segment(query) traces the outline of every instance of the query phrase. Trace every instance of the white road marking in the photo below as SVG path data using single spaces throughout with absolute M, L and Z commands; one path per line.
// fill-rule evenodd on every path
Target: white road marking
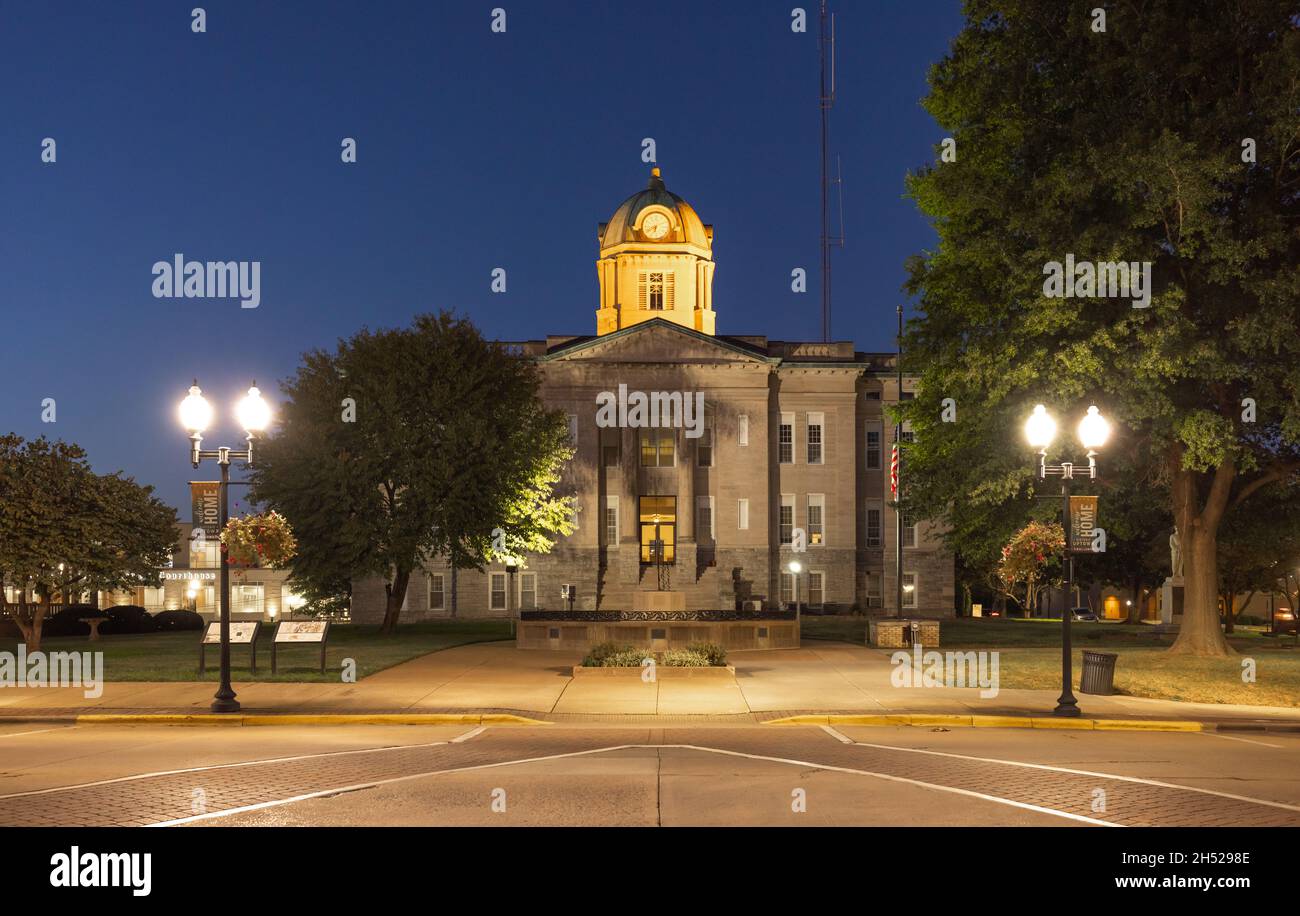
M 1272 744 L 1257 740 L 1221 734 L 1214 732 L 1197 732 L 1205 736 L 1237 741 L 1278 749 L 1283 749 L 1283 745 Z
M 153 827 L 175 826 L 251 812 L 303 801 L 441 775 L 583 756 L 629 749 L 684 749 L 848 774 L 867 776 L 965 796 L 1098 826 L 1117 827 L 1123 825 L 987 794 L 882 773 L 785 758 L 691 745 L 621 745 L 539 757 L 452 768 L 371 781 L 298 795 L 293 797 L 165 821 L 149 825 Z
M 455 744 L 465 742 L 486 731 L 488 727 L 486 726 L 480 726 L 472 730 L 455 738 L 451 739 L 451 743 Z
M 0 800 L 121 783 L 156 777 L 251 766 L 262 764 L 325 758 L 351 754 L 375 753 L 388 751 L 427 748 L 446 744 L 445 740 L 426 744 L 408 745 L 399 745 L 280 757 L 230 763 L 152 772 L 77 784 L 59 786 L 36 790 L 0 795 Z
M 0 738 L 9 738 L 27 735 L 39 734 L 54 731 L 68 730 L 69 728 L 73 728 L 76 726 L 60 726 L 51 728 L 23 732 L 0 734 Z
M 886 750 L 921 754 L 989 763 L 995 763 L 1026 768 L 1108 779 L 1145 785 L 1182 790 L 1293 811 L 1300 812 L 1300 806 L 1185 785 L 1134 777 L 995 758 L 980 757 L 939 751 L 855 742 L 859 746 Z
M 822 725 L 819 727 L 842 743 L 847 744 L 854 744 L 855 742 L 850 738 L 844 735 L 831 726 L 827 725 Z

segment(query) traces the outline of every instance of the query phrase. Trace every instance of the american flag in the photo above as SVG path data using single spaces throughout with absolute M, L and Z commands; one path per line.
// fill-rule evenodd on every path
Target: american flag
M 896 500 L 898 496 L 899 470 L 899 445 L 896 441 L 892 446 L 890 472 L 890 477 L 891 495 Z

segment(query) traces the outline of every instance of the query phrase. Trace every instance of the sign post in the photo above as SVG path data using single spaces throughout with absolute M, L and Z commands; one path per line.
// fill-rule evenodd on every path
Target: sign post
M 277 673 L 277 644 L 311 644 L 318 643 L 320 647 L 320 673 L 325 673 L 326 649 L 330 621 L 282 621 L 277 628 L 272 643 L 272 674 Z
M 243 621 L 229 623 L 229 641 L 231 645 L 244 644 L 250 645 L 252 673 L 256 674 L 256 642 L 260 631 L 261 621 Z M 207 645 L 221 645 L 220 621 L 215 620 L 208 623 L 200 643 L 199 674 L 206 673 L 206 663 L 205 654 Z

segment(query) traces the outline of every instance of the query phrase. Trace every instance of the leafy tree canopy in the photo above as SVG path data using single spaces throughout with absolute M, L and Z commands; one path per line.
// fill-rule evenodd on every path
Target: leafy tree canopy
M 454 568 L 481 568 L 490 561 L 550 551 L 557 537 L 573 531 L 574 498 L 554 494 L 563 466 L 572 455 L 564 414 L 546 410 L 538 399 L 539 379 L 535 364 L 498 343 L 486 341 L 471 323 L 446 313 L 418 316 L 410 329 L 363 330 L 330 351 L 307 352 L 295 377 L 282 385 L 285 397 L 275 435 L 258 446 L 251 497 L 284 514 L 299 541 L 291 575 L 317 593 L 353 578 L 383 576 L 389 590 L 385 630 L 395 627 L 411 572 L 433 555 L 446 557 Z
M 1157 487 L 1184 540 L 1187 611 L 1175 650 L 1211 654 L 1229 652 L 1218 626 L 1216 536 L 1225 511 L 1294 473 L 1300 432 L 1300 72 L 1300 37 L 1293 3 L 1277 0 L 1127 4 L 1106 7 L 1105 31 L 1096 31 L 1089 7 L 1046 0 L 969 0 L 965 27 L 932 72 L 925 107 L 955 140 L 957 157 L 909 176 L 907 189 L 940 235 L 938 247 L 912 260 L 909 287 L 921 310 L 904 337 L 909 365 L 923 375 L 921 393 L 906 409 L 917 435 L 904 478 L 917 511 L 947 519 L 959 550 L 965 537 L 997 523 L 1033 487 L 1033 465 L 1020 428 L 1036 402 L 1054 406 L 1062 426 L 1052 458 L 1083 461 L 1073 428 L 1090 402 L 1115 422 L 1115 440 L 1102 452 L 1103 481 L 1124 479 L 1121 490 Z M 1049 296 L 1050 263 L 1069 258 L 1152 266 L 1149 306 L 1133 289 L 1128 296 Z M 1127 517 L 1131 507 L 1104 499 L 1102 513 Z M 944 398 L 957 402 L 957 422 L 940 421 Z

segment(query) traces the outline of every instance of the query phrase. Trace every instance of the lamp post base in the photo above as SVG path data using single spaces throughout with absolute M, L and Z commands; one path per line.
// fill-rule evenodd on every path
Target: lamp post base
M 235 699 L 235 695 L 232 690 L 227 693 L 220 691 L 215 695 L 209 709 L 214 713 L 230 713 L 239 712 L 241 708 L 240 703 Z
M 1066 698 L 1062 698 L 1058 700 L 1058 704 L 1053 711 L 1053 716 L 1072 718 L 1076 718 L 1081 716 L 1081 711 L 1078 706 L 1075 698 L 1073 696 Z

